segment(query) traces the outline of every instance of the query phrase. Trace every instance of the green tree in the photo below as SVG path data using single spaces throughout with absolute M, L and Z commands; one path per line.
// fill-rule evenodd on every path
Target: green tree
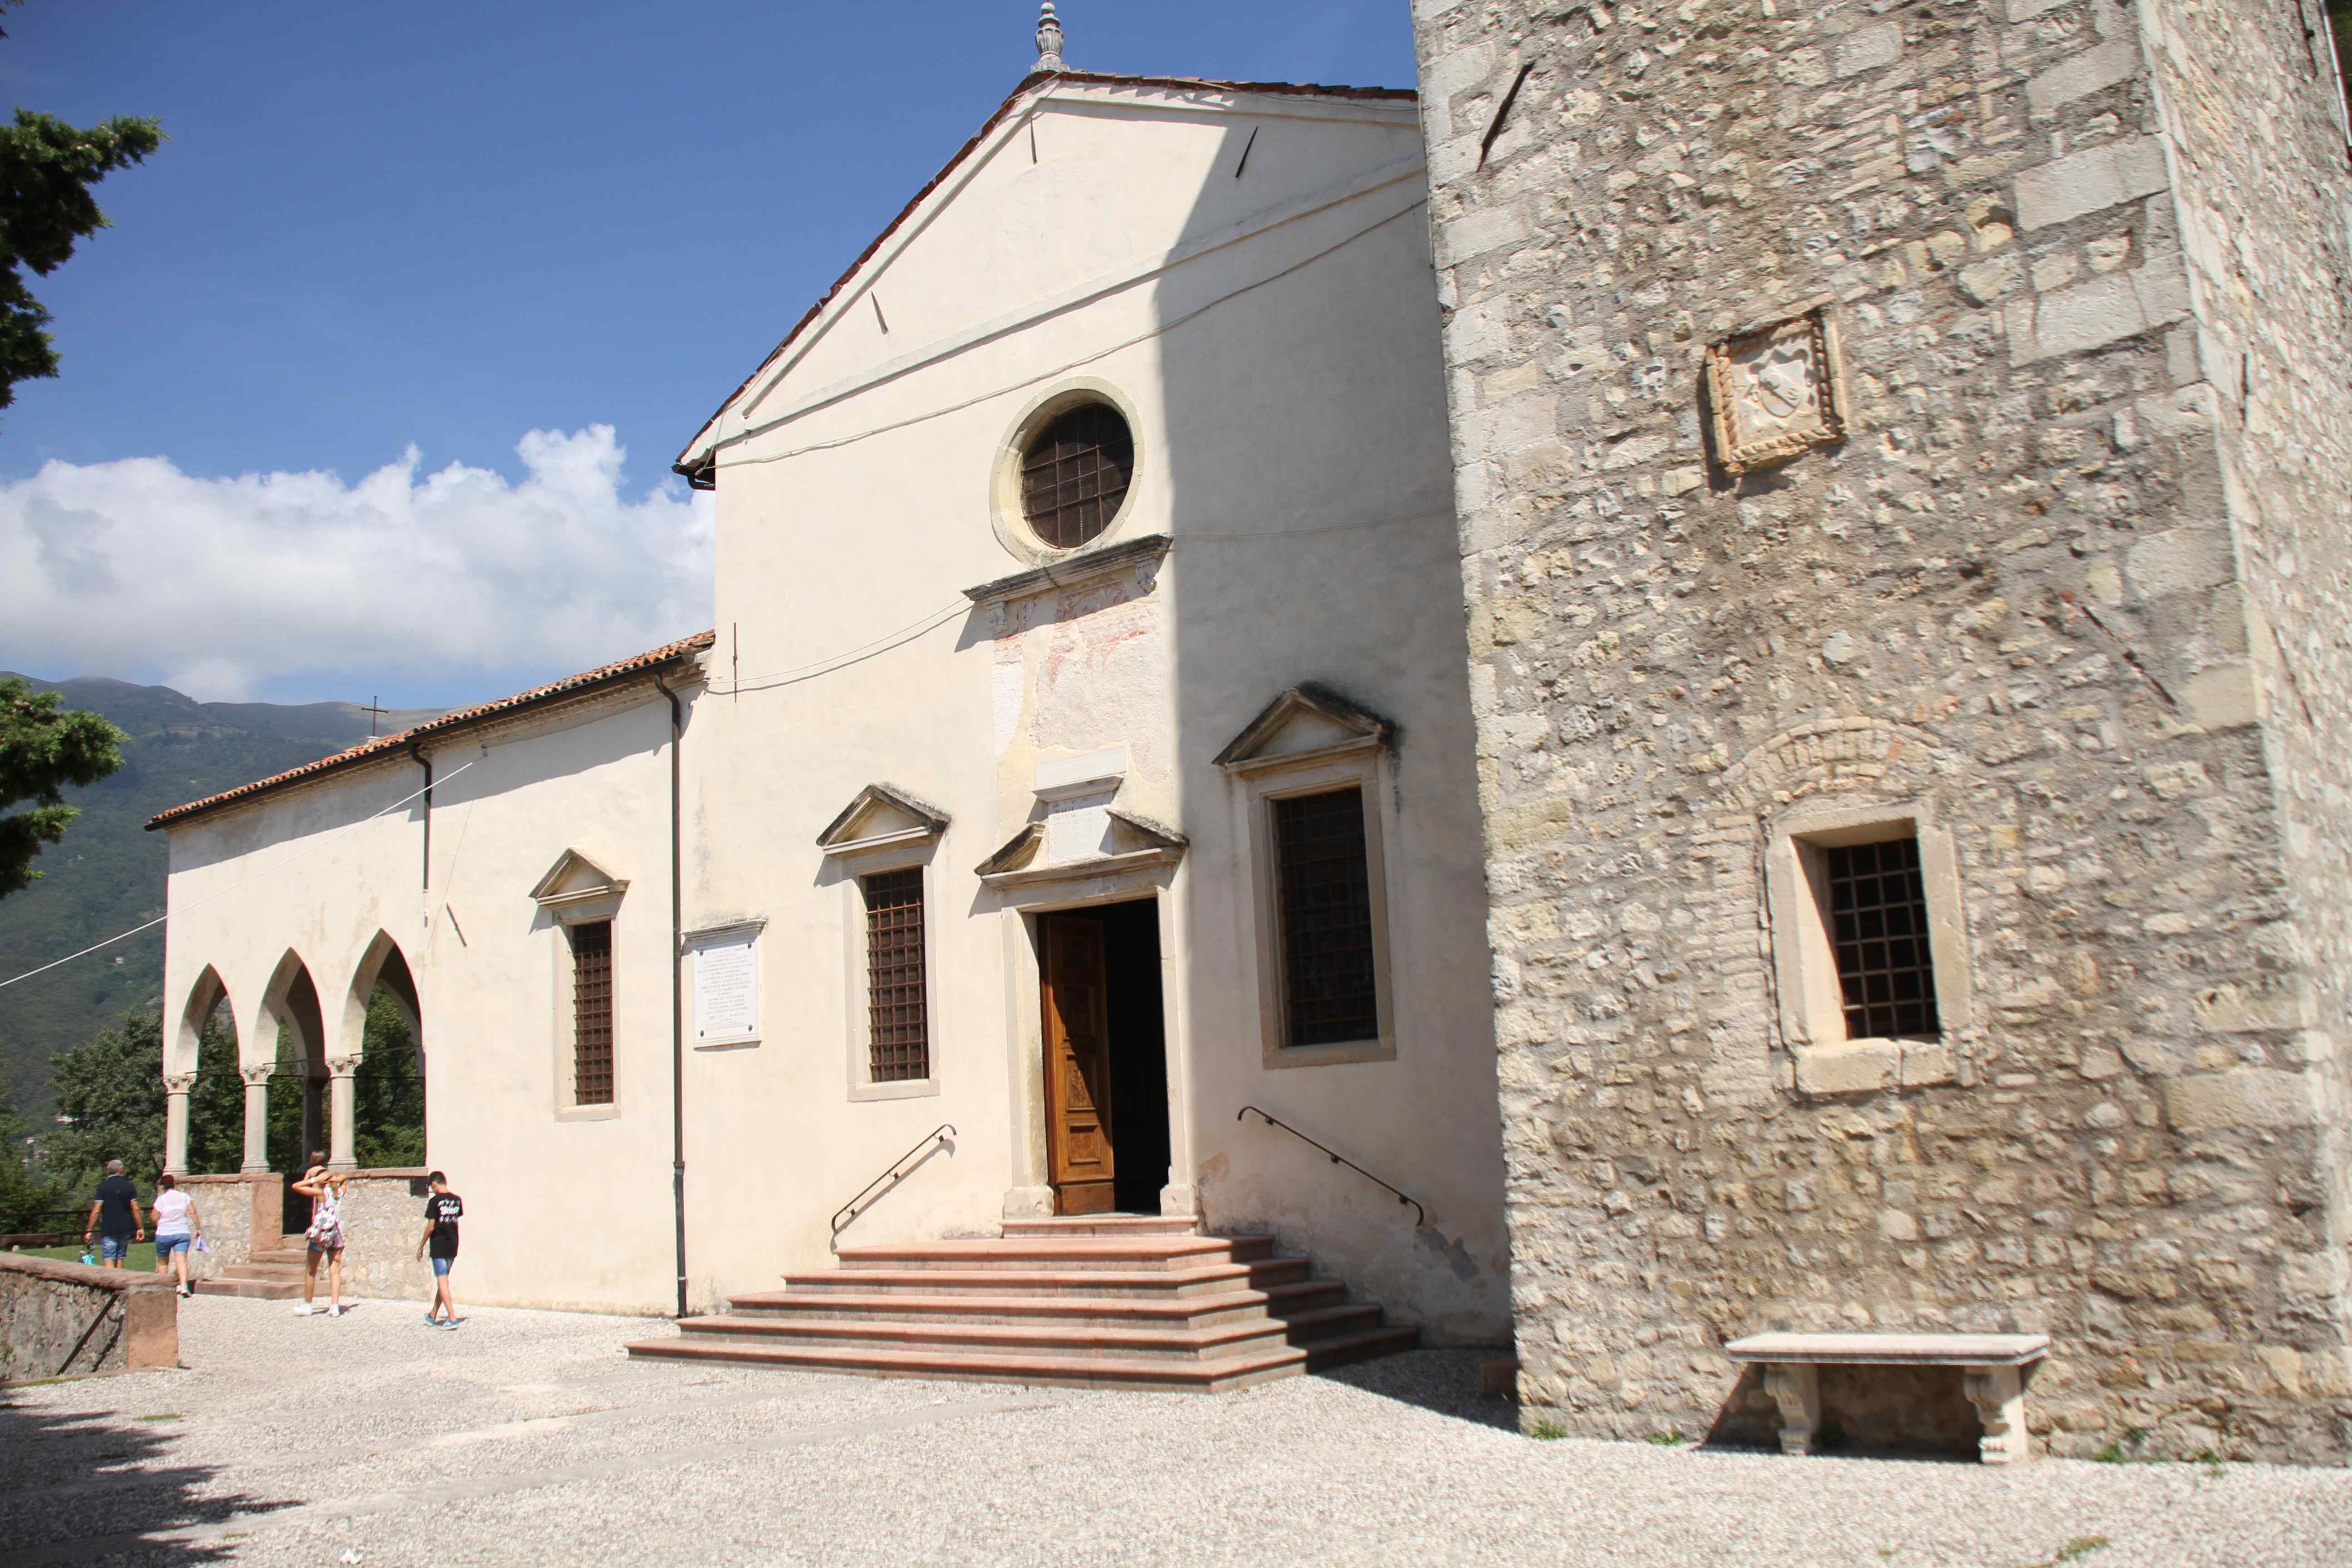
M 126 1014 L 118 1028 L 102 1031 L 89 1042 L 53 1059 L 52 1091 L 60 1113 L 69 1120 L 44 1140 L 53 1177 L 69 1192 L 91 1183 L 110 1159 L 120 1159 L 143 1189 L 162 1169 L 164 1148 L 165 1094 L 162 1079 L 163 1029 L 159 1018 Z
M 191 1173 L 221 1174 L 236 1173 L 243 1164 L 243 1085 L 238 1071 L 237 1044 L 224 1008 L 216 1009 L 200 1032 L 196 1079 L 190 1094 L 187 1168 Z
M 50 115 L 17 108 L 12 124 L 0 127 L 0 409 L 10 405 L 17 381 L 57 375 L 58 361 L 47 328 L 51 318 L 25 285 L 23 268 L 45 278 L 71 257 L 77 242 L 109 226 L 89 188 L 119 167 L 143 161 L 164 139 L 155 120 L 116 116 L 95 127 L 77 128 Z M 18 1 L 0 0 L 0 11 Z
M 21 678 L 0 679 L 0 898 L 22 889 L 41 876 L 30 864 L 44 846 L 58 843 L 79 811 L 64 804 L 62 790 L 65 785 L 87 786 L 112 773 L 122 763 L 119 747 L 128 737 L 96 713 L 66 710 L 58 692 L 37 693 Z M 30 810 L 11 811 L 26 800 L 34 803 Z
M 65 1205 L 67 1198 L 47 1182 L 36 1176 L 26 1163 L 26 1142 L 30 1129 L 5 1098 L 0 1098 L 0 1233 L 16 1234 L 53 1229 L 58 1224 L 49 1212 Z
M 418 1045 L 391 992 L 380 986 L 371 999 L 364 1033 L 362 1060 L 354 1075 L 354 1155 L 363 1168 L 395 1168 L 420 1165 L 425 1162 L 424 1082 Z

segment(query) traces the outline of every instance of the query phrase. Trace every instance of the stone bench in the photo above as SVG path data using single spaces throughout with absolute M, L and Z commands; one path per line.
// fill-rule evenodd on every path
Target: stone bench
M 1801 1456 L 1810 1453 L 1821 1416 L 1818 1368 L 1822 1363 L 1902 1366 L 1956 1366 L 1964 1370 L 1964 1390 L 1981 1421 L 1980 1458 L 1987 1464 L 2021 1462 L 2032 1456 L 2024 1410 L 2026 1370 L 2047 1354 L 2051 1340 L 2040 1334 L 1767 1332 L 1728 1342 L 1724 1351 L 1735 1362 L 1762 1364 L 1766 1389 L 1780 1408 L 1783 1453 Z

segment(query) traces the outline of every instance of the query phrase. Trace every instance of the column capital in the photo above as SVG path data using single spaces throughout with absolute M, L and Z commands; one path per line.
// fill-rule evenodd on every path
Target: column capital
M 184 1073 L 165 1073 L 162 1079 L 168 1095 L 183 1096 L 190 1094 L 198 1075 L 193 1072 Z
M 248 1088 L 258 1088 L 266 1085 L 277 1071 L 277 1063 L 271 1061 L 242 1066 L 238 1069 L 240 1078 Z
M 325 1063 L 332 1079 L 348 1079 L 353 1077 L 361 1060 L 360 1055 L 329 1058 Z

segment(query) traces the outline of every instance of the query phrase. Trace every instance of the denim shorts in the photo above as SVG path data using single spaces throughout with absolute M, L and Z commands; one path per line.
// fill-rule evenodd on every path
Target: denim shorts
M 192 1236 L 187 1234 L 174 1235 L 158 1235 L 154 1240 L 155 1256 L 159 1263 L 165 1261 L 175 1252 L 187 1252 L 191 1247 Z
M 131 1238 L 128 1237 L 102 1236 L 100 1239 L 100 1254 L 102 1261 L 121 1261 L 126 1258 L 129 1250 L 132 1244 Z
M 433 1271 L 436 1278 L 448 1276 L 456 1258 L 452 1257 L 434 1256 L 430 1260 Z
M 314 1237 L 308 1239 L 307 1248 L 310 1253 L 331 1255 L 338 1254 L 344 1249 L 345 1244 L 342 1234 L 339 1228 L 321 1237 Z

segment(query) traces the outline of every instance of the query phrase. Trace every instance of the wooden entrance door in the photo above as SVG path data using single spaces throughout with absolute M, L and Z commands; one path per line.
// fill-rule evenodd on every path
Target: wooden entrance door
M 1066 913 L 1040 916 L 1048 1179 L 1055 1192 L 1058 1215 L 1108 1214 L 1116 1208 L 1108 1053 L 1104 924 L 1097 916 Z

